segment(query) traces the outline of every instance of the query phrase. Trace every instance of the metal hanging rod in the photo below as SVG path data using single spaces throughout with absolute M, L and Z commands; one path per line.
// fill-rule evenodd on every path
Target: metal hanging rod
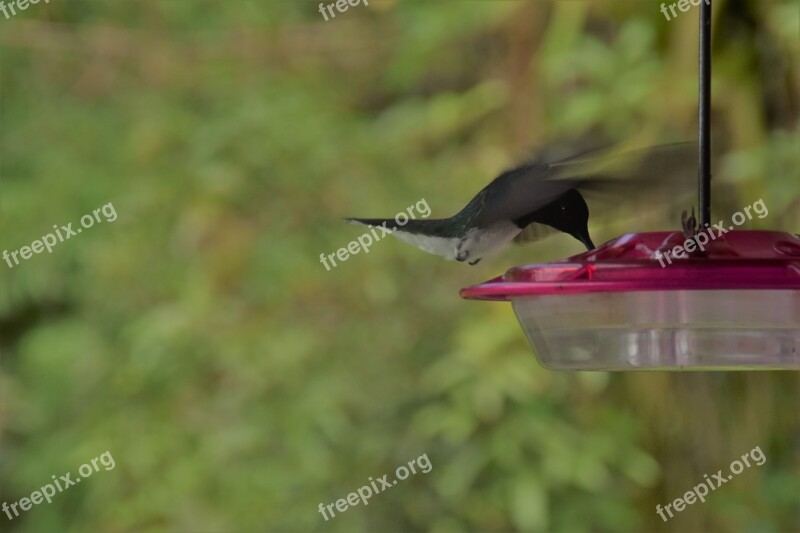
M 700 21 L 699 64 L 699 161 L 698 184 L 698 205 L 701 229 L 711 223 L 711 123 L 711 11 L 711 0 L 701 1 Z

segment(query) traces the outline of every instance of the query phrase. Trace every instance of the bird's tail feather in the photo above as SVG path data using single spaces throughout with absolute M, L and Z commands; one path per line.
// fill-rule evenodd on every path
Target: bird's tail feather
M 391 229 L 397 225 L 397 222 L 393 219 L 367 218 L 345 218 L 344 220 L 349 223 L 359 225 L 375 227 L 383 226 L 385 224 L 386 229 Z
M 384 228 L 401 241 L 411 244 L 426 252 L 441 256 L 448 260 L 454 259 L 456 254 L 459 239 L 448 235 L 449 225 L 449 219 L 431 219 L 421 220 L 411 219 L 402 224 L 395 219 L 367 218 L 346 218 L 346 222 L 371 227 L 370 231 L 380 239 L 386 232 L 379 228 Z

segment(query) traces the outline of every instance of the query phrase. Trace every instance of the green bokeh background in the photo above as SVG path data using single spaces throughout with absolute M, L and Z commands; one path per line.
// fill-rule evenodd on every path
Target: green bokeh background
M 314 2 L 287 0 L 50 0 L 0 22 L 0 249 L 15 250 L 111 201 L 118 215 L 11 269 L 0 262 L 0 500 L 11 503 L 108 450 L 117 463 L 11 521 L 0 513 L 2 531 L 534 531 L 800 531 L 800 380 L 797 373 L 558 373 L 539 367 L 508 304 L 462 301 L 458 289 L 496 276 L 512 265 L 552 260 L 580 252 L 580 244 L 565 235 L 506 251 L 473 267 L 445 262 L 389 238 L 327 272 L 318 260 L 362 234 L 339 220 L 344 216 L 390 216 L 424 197 L 437 217 L 452 214 L 488 181 L 540 143 L 594 132 L 620 139 L 692 138 L 696 132 L 697 7 L 668 23 L 654 1 L 369 1 L 325 23 Z M 715 191 L 741 208 L 763 198 L 771 214 L 747 226 L 800 232 L 800 11 L 797 0 L 715 0 L 714 134 L 721 157 L 715 168 Z M 653 198 L 650 205 L 620 205 L 591 227 L 598 244 L 623 232 L 677 228 L 668 198 Z M 758 445 L 768 458 L 666 523 L 654 512 Z M 317 510 L 424 453 L 434 466 L 326 522 Z

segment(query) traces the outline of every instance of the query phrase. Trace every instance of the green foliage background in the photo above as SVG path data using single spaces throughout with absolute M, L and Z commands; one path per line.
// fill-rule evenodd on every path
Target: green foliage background
M 117 464 L 13 520 L 0 515 L 3 531 L 800 531 L 800 380 L 796 373 L 553 373 L 538 366 L 508 304 L 460 301 L 458 289 L 488 279 L 517 264 L 552 260 L 579 252 L 579 244 L 564 235 L 493 257 L 472 268 L 442 261 L 390 238 L 328 272 L 318 260 L 360 235 L 342 216 L 390 216 L 425 197 L 437 217 L 452 214 L 489 180 L 542 142 L 600 131 L 620 140 L 695 136 L 697 8 L 667 23 L 655 2 L 371 1 L 324 23 L 315 1 L 51 0 L 0 23 L 0 248 L 14 250 L 110 201 L 119 216 L 11 269 L 0 263 L 0 501 L 12 502 L 109 449 Z M 714 129 L 723 153 L 714 187 L 741 208 L 763 197 L 771 215 L 748 226 L 800 232 L 800 8 L 797 1 L 716 0 L 715 9 Z M 768 458 L 665 524 L 654 511 L 758 445 Z M 426 452 L 434 466 L 326 523 L 317 511 L 319 502 L 330 503 Z M 621 205 L 592 228 L 597 243 L 627 231 L 675 228 L 675 213 L 660 213 L 661 197 L 648 206 Z

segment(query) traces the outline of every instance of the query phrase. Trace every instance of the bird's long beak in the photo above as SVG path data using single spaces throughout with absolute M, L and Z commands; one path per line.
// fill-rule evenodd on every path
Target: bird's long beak
M 595 246 L 592 241 L 587 228 L 586 228 L 572 235 L 587 247 L 587 250 L 594 250 Z

